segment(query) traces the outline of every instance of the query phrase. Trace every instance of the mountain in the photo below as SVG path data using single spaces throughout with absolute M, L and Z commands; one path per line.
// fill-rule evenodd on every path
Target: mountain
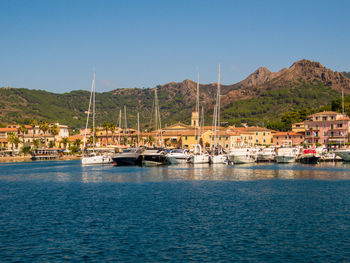
M 223 122 L 230 124 L 238 124 L 242 122 L 257 125 L 266 125 L 269 121 L 278 119 L 284 112 L 306 108 L 318 108 L 329 104 L 340 96 L 341 88 L 344 88 L 344 93 L 350 93 L 350 80 L 345 73 L 333 71 L 323 66 L 318 62 L 306 60 L 296 61 L 289 69 L 285 68 L 277 72 L 272 72 L 265 67 L 261 67 L 240 82 L 232 85 L 222 85 L 222 108 Z M 4 87 L 0 89 L 0 123 L 22 122 L 31 118 L 53 122 L 65 123 L 72 127 L 84 127 L 89 101 L 90 92 L 80 90 L 62 94 L 58 94 L 40 90 L 33 90 Z M 119 89 L 96 94 L 97 123 L 101 124 L 105 121 L 113 122 L 118 124 L 119 110 L 126 105 L 128 118 L 128 126 L 136 125 L 136 113 L 140 111 L 140 118 L 144 128 L 152 126 L 151 118 L 154 93 L 154 89 Z M 189 124 L 191 113 L 195 107 L 196 83 L 187 79 L 181 82 L 173 82 L 157 86 L 158 94 L 161 110 L 163 125 L 169 125 L 180 120 Z M 204 108 L 206 123 L 210 125 L 213 106 L 215 102 L 216 83 L 200 84 L 200 94 L 201 104 Z

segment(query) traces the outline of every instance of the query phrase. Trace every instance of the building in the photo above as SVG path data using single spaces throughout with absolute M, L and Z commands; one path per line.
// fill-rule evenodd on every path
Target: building
M 288 132 L 277 132 L 273 134 L 273 144 L 276 146 L 288 145 L 292 146 L 296 146 L 300 145 L 304 143 L 305 136 L 304 132 L 296 132 L 290 131 Z
M 305 126 L 304 122 L 299 122 L 297 123 L 293 123 L 292 126 L 292 132 L 305 132 Z
M 324 111 L 308 116 L 307 120 L 304 121 L 305 125 L 305 142 L 310 144 L 319 143 L 326 145 L 336 144 L 340 145 L 349 142 L 350 120 L 348 116 L 343 114 L 331 111 Z
M 272 137 L 273 131 L 269 129 L 262 127 L 236 127 L 230 126 L 227 130 L 232 132 L 236 132 L 240 134 L 240 147 L 246 146 L 263 145 L 269 145 L 273 143 L 273 139 Z

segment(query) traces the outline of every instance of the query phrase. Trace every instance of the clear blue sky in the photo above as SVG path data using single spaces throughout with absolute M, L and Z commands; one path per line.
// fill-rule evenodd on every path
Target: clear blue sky
M 218 63 L 221 63 L 222 81 L 225 85 L 235 83 L 243 79 L 260 66 L 264 66 L 273 71 L 290 66 L 294 61 L 304 58 L 319 61 L 325 66 L 337 71 L 350 71 L 350 21 L 350 1 L 225 1 L 200 0 L 124 1 L 24 1 L 1 0 L 0 5 L 0 86 L 22 87 L 32 89 L 42 89 L 59 93 L 80 89 L 89 90 L 93 71 L 96 70 L 97 91 L 108 91 L 116 88 L 151 87 L 173 81 L 181 81 L 187 78 L 194 79 L 199 70 L 201 83 L 217 82 Z

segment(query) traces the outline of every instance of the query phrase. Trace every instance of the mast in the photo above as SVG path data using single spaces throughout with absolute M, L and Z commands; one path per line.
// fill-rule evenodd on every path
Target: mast
M 197 89 L 196 106 L 196 110 L 195 110 L 198 116 L 198 123 L 200 119 L 199 116 L 199 72 L 197 72 Z M 197 123 L 197 126 L 195 131 L 197 131 L 197 144 L 199 144 L 200 130 L 200 125 L 201 124 Z
M 140 135 L 140 131 L 139 120 L 139 111 L 137 114 L 137 121 L 138 133 L 138 137 L 137 144 L 139 148 Z
M 89 105 L 88 109 L 87 118 L 85 129 L 84 138 L 83 145 L 83 149 L 85 149 L 86 145 L 86 141 L 87 131 L 88 125 L 91 109 L 92 100 L 93 96 L 93 81 L 92 83 L 90 95 Z
M 343 134 L 344 144 L 344 148 L 345 146 L 345 139 L 346 141 L 345 137 L 346 138 L 344 129 L 345 123 L 344 125 L 345 114 L 344 99 L 344 91 L 342 86 L 342 112 L 343 116 L 342 120 L 343 118 L 342 123 Z
M 121 137 L 120 139 L 121 135 L 121 123 L 122 111 L 120 108 L 119 117 L 119 136 L 118 141 L 119 139 L 119 146 L 121 143 Z
M 160 115 L 159 105 L 157 93 L 157 87 L 155 90 L 155 99 L 154 103 L 155 113 L 155 127 L 156 137 L 157 145 L 161 146 L 162 140 L 161 120 Z M 158 138 L 158 133 L 160 133 L 160 138 Z
M 205 126 L 204 121 L 204 107 L 202 106 L 201 120 L 200 123 L 200 135 L 203 134 L 204 130 L 204 124 Z
M 125 124 L 125 135 L 127 132 L 127 118 L 126 109 L 126 105 L 124 105 L 124 110 Z
M 220 109 L 221 99 L 220 97 L 221 93 L 220 80 L 221 82 L 220 67 L 220 63 L 219 65 L 219 69 L 218 84 L 217 93 L 218 91 L 217 98 L 218 103 L 217 108 L 217 120 L 218 132 L 217 130 L 218 136 L 218 143 L 219 145 L 220 129 Z
M 95 149 L 95 104 L 96 100 L 95 95 L 95 71 L 93 74 L 93 153 Z

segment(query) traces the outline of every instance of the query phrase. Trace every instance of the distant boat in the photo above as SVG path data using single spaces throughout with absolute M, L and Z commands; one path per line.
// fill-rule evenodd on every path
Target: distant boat
M 112 159 L 109 155 L 105 154 L 97 154 L 95 151 L 95 72 L 93 75 L 92 87 L 91 90 L 89 106 L 87 119 L 84 138 L 84 148 L 83 146 L 84 155 L 81 160 L 81 161 L 83 165 L 90 164 L 105 164 L 112 163 Z M 91 113 L 91 105 L 92 107 L 92 117 L 93 121 L 92 128 L 93 144 L 92 142 L 93 148 L 92 153 L 88 153 L 88 151 L 85 151 L 86 141 L 86 134 L 88 126 L 90 111 Z
M 141 165 L 142 161 L 142 155 L 143 149 L 141 148 L 131 148 L 127 149 L 124 149 L 122 153 L 119 153 L 115 155 L 112 157 L 113 163 L 117 166 L 139 165 Z
M 279 147 L 275 158 L 277 163 L 290 163 L 295 162 L 297 154 L 298 154 L 298 150 L 296 148 L 292 147 L 281 147 L 280 149 Z
M 174 149 L 167 153 L 166 156 L 167 158 L 169 163 L 171 164 L 175 164 L 186 163 L 190 155 L 188 154 L 188 150 L 182 149 Z
M 228 156 L 229 161 L 230 163 L 239 164 L 252 163 L 256 162 L 256 154 L 255 149 L 249 148 L 235 148 L 231 150 Z
M 306 164 L 317 164 L 320 158 L 320 157 L 317 153 L 315 149 L 304 149 L 302 153 L 299 155 L 298 159 L 301 163 Z

